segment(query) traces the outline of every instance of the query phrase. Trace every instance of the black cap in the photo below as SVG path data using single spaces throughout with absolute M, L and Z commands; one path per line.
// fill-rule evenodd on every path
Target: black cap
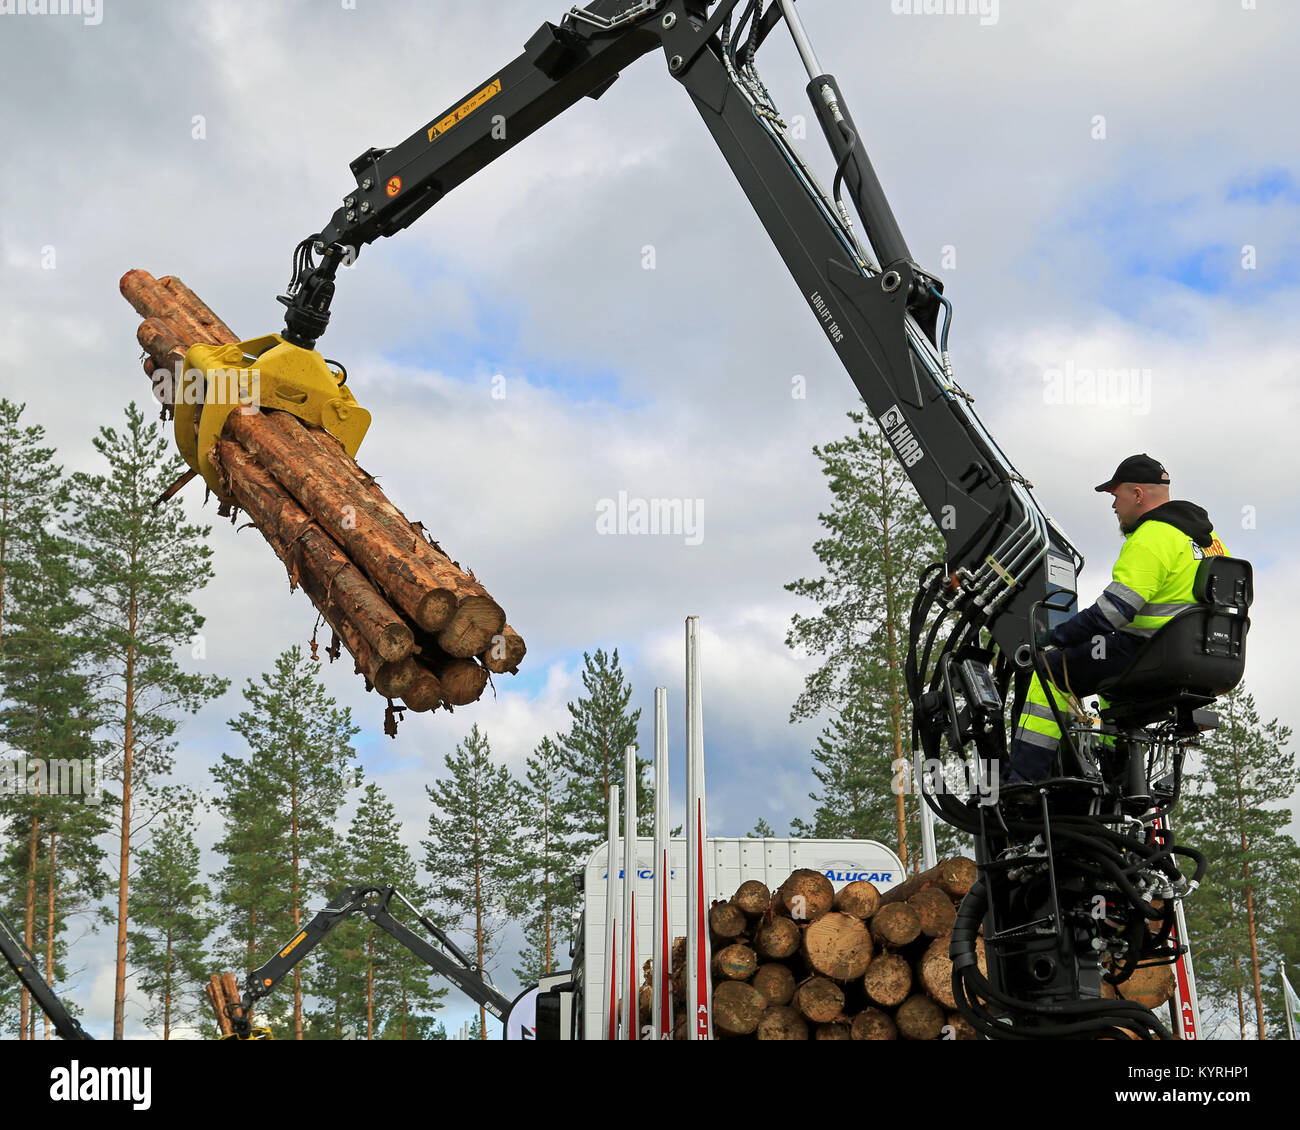
M 1128 457 L 1121 462 L 1110 480 L 1096 487 L 1096 492 L 1108 492 L 1121 483 L 1131 483 L 1141 485 L 1168 485 L 1171 477 L 1161 463 L 1144 453 Z

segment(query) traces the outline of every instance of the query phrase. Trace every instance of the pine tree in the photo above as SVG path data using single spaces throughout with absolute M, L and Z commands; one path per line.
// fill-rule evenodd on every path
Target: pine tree
M 516 902 L 518 875 L 518 843 L 521 805 L 518 786 L 505 767 L 493 764 L 489 741 L 475 724 L 469 736 L 445 760 L 448 776 L 425 788 L 433 807 L 428 826 L 429 839 L 423 841 L 426 870 L 431 879 L 431 896 L 443 907 L 450 929 L 465 929 L 472 934 L 477 966 L 486 972 L 500 945 L 500 935 Z M 482 1007 L 479 1012 L 481 1038 L 486 1038 L 486 1014 Z
M 247 682 L 243 694 L 249 707 L 228 724 L 243 739 L 250 752 L 246 769 L 235 768 L 228 757 L 214 774 L 228 792 L 219 803 L 227 817 L 227 839 L 230 864 L 248 870 L 238 874 L 223 870 L 223 897 L 240 917 L 250 911 L 250 944 L 268 927 L 296 931 L 301 928 L 304 907 L 318 885 L 317 876 L 334 840 L 333 824 L 356 777 L 352 764 L 355 754 L 350 741 L 358 732 L 348 708 L 339 708 L 320 681 L 319 666 L 296 644 L 277 657 L 273 671 Z M 299 965 L 293 969 L 293 1038 L 303 1039 L 303 970 Z M 246 794 L 258 807 L 254 813 L 232 807 L 230 791 Z M 254 926 L 258 902 L 276 908 Z M 230 824 L 251 817 L 253 836 Z M 277 896 L 273 883 L 287 880 L 287 887 Z M 270 854 L 275 858 L 253 861 L 248 856 Z M 243 902 L 231 903 L 241 885 Z M 289 922 L 274 911 L 287 908 Z
M 519 853 L 520 881 L 517 900 L 524 918 L 525 941 L 515 973 L 524 984 L 534 983 L 563 964 L 572 935 L 572 918 L 579 904 L 577 888 L 570 878 L 574 864 L 569 846 L 570 827 L 563 804 L 568 778 L 559 748 L 548 736 L 539 744 L 527 762 L 522 794 L 524 829 Z
M 194 830 L 197 802 L 189 796 L 168 812 L 149 842 L 139 851 L 129 952 L 140 989 L 151 997 L 152 1005 L 144 1023 L 160 1031 L 162 1040 L 170 1040 L 176 1028 L 190 1025 L 208 1009 L 201 987 L 208 977 L 206 942 L 215 925 L 207 904 L 212 892 L 202 878 Z
M 309 980 L 314 1006 L 304 1012 L 304 1040 L 354 1040 L 364 1036 L 366 962 L 363 926 L 357 915 L 350 915 L 332 928 L 313 953 Z M 339 838 L 318 858 L 316 872 L 317 887 L 312 905 L 313 913 L 334 900 L 346 889 L 366 880 L 355 868 L 345 838 Z
M 765 819 L 760 817 L 752 831 L 746 834 L 748 838 L 776 838 L 776 834 L 773 828 L 767 823 Z
M 1220 727 L 1205 736 L 1199 767 L 1186 775 L 1183 801 L 1175 817 L 1179 839 L 1203 851 L 1207 858 L 1207 874 L 1185 909 L 1200 990 L 1236 999 L 1239 1036 L 1246 1038 L 1251 1018 L 1257 1039 L 1266 1039 L 1263 980 L 1276 959 L 1269 946 L 1288 902 L 1286 884 L 1300 854 L 1287 831 L 1290 798 L 1300 784 L 1300 771 L 1288 746 L 1292 731 L 1275 720 L 1262 724 L 1253 698 L 1242 685 L 1219 700 Z
M 225 754 L 211 771 L 217 787 L 213 800 L 224 819 L 224 833 L 214 847 L 224 863 L 216 874 L 216 897 L 228 939 L 221 952 L 226 965 L 247 973 L 263 964 L 284 942 L 292 925 L 292 871 L 288 824 L 279 808 L 278 777 L 266 769 L 264 759 L 255 755 L 238 758 Z M 262 1002 L 259 1013 L 280 1039 L 292 1026 L 290 1006 L 283 991 L 273 993 Z
M 609 788 L 612 783 L 623 789 L 627 746 L 635 744 L 641 710 L 627 711 L 633 689 L 624 680 L 616 648 L 610 656 L 599 648 L 594 655 L 584 653 L 583 683 L 588 695 L 567 706 L 573 721 L 569 732 L 556 738 L 568 766 L 569 782 L 562 812 L 570 832 L 573 864 L 579 870 L 594 850 L 606 839 Z M 653 834 L 653 788 L 645 778 L 650 762 L 637 757 L 637 804 L 639 836 Z
M 827 533 L 813 547 L 826 572 L 822 577 L 791 582 L 785 589 L 815 602 L 821 609 L 815 616 L 794 615 L 786 641 L 789 647 L 825 657 L 820 667 L 807 677 L 804 690 L 792 708 L 791 721 L 814 717 L 829 708 L 839 713 L 820 738 L 814 758 L 823 768 L 814 774 L 859 789 L 888 789 L 894 763 L 910 766 L 910 711 L 903 678 L 911 603 L 920 571 L 943 555 L 942 541 L 890 445 L 863 412 L 848 413 L 857 432 L 814 450 L 834 499 L 831 511 L 818 516 Z M 890 806 L 894 812 L 894 839 L 905 867 L 910 859 L 908 806 L 903 790 L 893 789 L 894 803 L 888 806 L 888 791 L 862 795 L 867 806 L 883 813 Z M 811 826 L 830 827 L 843 822 L 842 802 L 814 795 L 820 805 Z
M 364 1012 L 356 1018 L 364 1039 L 418 1039 L 427 1028 L 446 993 L 446 988 L 431 989 L 429 968 L 403 946 L 371 924 L 362 924 L 363 965 L 360 971 L 365 990 L 362 1000 Z M 376 782 L 370 782 L 361 798 L 347 837 L 346 852 L 358 882 L 394 887 L 417 906 L 425 897 L 417 882 L 416 865 L 401 838 L 402 830 L 393 807 Z
M 158 424 L 147 424 L 134 402 L 127 408 L 124 431 L 103 427 L 92 443 L 109 467 L 107 475 L 73 475 L 74 520 L 68 531 L 78 538 L 87 608 L 84 646 L 94 665 L 98 715 L 115 749 L 113 769 L 121 783 L 113 1039 L 122 1039 L 125 1020 L 131 855 L 133 830 L 156 817 L 164 794 L 157 788 L 172 768 L 173 740 L 181 713 L 191 713 L 226 691 L 226 682 L 209 674 L 184 671 L 174 656 L 180 646 L 195 646 L 203 621 L 188 598 L 211 579 L 210 550 L 205 543 L 209 528 L 186 524 L 179 505 L 154 506 L 155 501 L 184 468 Z
M 62 482 L 62 469 L 54 463 L 54 448 L 43 446 L 45 431 L 40 425 L 23 426 L 20 420 L 26 407 L 0 397 L 0 657 L 3 653 L 6 636 L 7 586 L 10 577 L 32 570 L 34 546 L 47 536 L 46 530 L 56 526 L 66 504 L 66 490 Z
M 16 414 L 8 402 L 0 402 L 0 482 L 31 490 L 27 497 L 0 498 L 6 513 L 0 532 L 7 572 L 5 640 L 0 655 L 3 700 L 0 704 L 0 736 L 11 753 L 26 759 L 13 765 L 24 787 L 0 799 L 0 821 L 15 845 L 16 877 L 23 892 L 21 919 L 24 942 L 40 956 L 51 984 L 62 975 L 65 944 L 61 939 L 69 916 L 85 916 L 102 893 L 104 853 L 95 840 L 108 829 L 96 767 L 95 718 L 78 629 L 84 609 L 78 602 L 71 544 L 56 532 L 68 498 L 48 449 L 38 448 L 40 428 L 15 433 Z M 20 1038 L 34 1038 L 36 1019 L 25 989 L 20 998 Z

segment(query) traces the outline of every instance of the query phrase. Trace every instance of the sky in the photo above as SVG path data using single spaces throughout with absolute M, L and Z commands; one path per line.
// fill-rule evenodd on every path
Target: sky
M 683 764 L 684 618 L 700 615 L 711 833 L 742 836 L 762 817 L 780 832 L 813 809 L 810 753 L 821 723 L 789 724 L 789 711 L 815 661 L 784 646 L 792 614 L 812 611 L 783 588 L 817 572 L 818 515 L 831 503 L 812 446 L 844 436 L 857 394 L 687 98 L 654 54 L 635 63 L 599 101 L 584 101 L 449 195 L 409 230 L 368 248 L 341 278 L 325 352 L 347 364 L 350 388 L 375 419 L 358 458 L 394 501 L 485 583 L 529 644 L 524 667 L 469 709 L 407 717 L 395 741 L 382 735 L 382 704 L 342 662 L 322 672 L 327 688 L 360 722 L 359 759 L 396 805 L 413 851 L 429 817 L 424 787 L 475 722 L 503 762 L 518 771 L 542 737 L 566 730 L 586 651 L 617 648 L 641 714 L 640 749 L 650 750 L 654 686 L 669 688 L 670 745 Z M 1092 492 L 1127 454 L 1147 450 L 1170 468 L 1175 494 L 1206 506 L 1229 550 L 1254 562 L 1256 582 L 1247 678 L 1263 716 L 1295 722 L 1289 647 L 1300 625 L 1287 571 L 1300 546 L 1293 514 L 1300 336 L 1300 130 L 1294 54 L 1300 7 L 1271 0 L 1071 0 L 932 4 L 907 0 L 806 0 L 798 6 L 825 68 L 836 75 L 914 255 L 943 278 L 954 309 L 952 360 L 986 425 L 1087 560 L 1080 597 L 1094 600 L 1120 547 L 1107 497 Z M 347 164 L 370 146 L 393 145 L 481 86 L 568 3 L 522 0 L 467 5 L 435 0 L 108 0 L 62 15 L 0 0 L 0 264 L 0 394 L 27 404 L 26 422 L 44 424 L 66 470 L 101 471 L 90 437 L 150 395 L 118 278 L 132 267 L 181 277 L 245 338 L 276 331 L 294 245 L 323 226 L 353 183 Z M 222 752 L 240 752 L 225 722 L 242 708 L 241 687 L 310 635 L 314 614 L 259 536 L 221 522 L 192 486 L 181 500 L 189 517 L 211 523 L 216 579 L 193 598 L 205 619 L 203 669 L 232 689 L 181 727 L 177 775 L 199 785 Z M 700 520 L 696 535 L 602 535 L 597 512 L 620 496 L 691 501 Z M 111 943 L 105 932 L 75 943 L 82 968 L 66 987 L 97 1036 L 112 1025 Z M 786 116 L 808 113 L 797 54 L 779 30 L 760 54 L 760 70 Z M 1082 372 L 1128 369 L 1129 381 L 1101 396 Z M 833 170 L 815 128 L 804 148 L 826 182 Z M 198 828 L 208 866 L 221 825 L 214 812 Z M 128 1035 L 146 1035 L 138 993 L 128 1004 Z M 463 1000 L 445 1010 L 450 1032 L 470 1013 Z M 516 988 L 507 953 L 495 969 L 502 988 Z

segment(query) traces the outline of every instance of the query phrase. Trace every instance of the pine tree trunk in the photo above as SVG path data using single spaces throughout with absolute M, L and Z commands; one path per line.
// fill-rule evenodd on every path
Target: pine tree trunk
M 374 1035 L 374 936 L 373 930 L 368 937 L 367 1002 L 367 1041 L 373 1041 Z
M 166 961 L 164 981 L 164 1017 L 163 1040 L 167 1042 L 170 1038 L 170 1025 L 173 991 L 173 936 L 169 927 L 166 937 Z
M 292 889 L 292 915 L 295 934 L 300 928 L 300 884 L 299 867 L 300 863 L 298 835 L 299 830 L 298 819 L 297 775 L 298 762 L 297 751 L 294 751 L 294 776 L 291 788 Z M 294 984 L 294 1038 L 299 1041 L 303 1040 L 302 1008 L 302 991 L 299 973 L 299 966 L 295 965 L 293 970 Z
M 1248 853 L 1248 845 L 1244 819 L 1244 802 L 1241 775 L 1239 770 L 1235 776 L 1245 898 L 1253 984 L 1253 992 L 1257 1016 L 1257 1040 L 1265 1040 L 1266 1034 L 1262 995 L 1253 894 Z M 1240 763 L 1234 751 L 1234 766 Z M 1243 1040 L 1244 1036 L 1244 1023 L 1243 1019 Z
M 113 1040 L 124 1039 L 125 984 L 126 980 L 131 798 L 134 745 L 135 649 L 137 616 L 136 599 L 132 592 L 129 609 L 124 711 L 124 744 L 122 815 L 120 835 L 119 870 L 113 1033 Z M 132 568 L 138 564 L 138 554 L 132 553 Z
M 35 939 L 35 901 L 36 875 L 39 835 L 38 796 L 33 794 L 32 814 L 29 838 L 29 851 L 25 906 L 25 932 L 24 941 L 29 951 L 34 951 Z M 19 1040 L 28 1038 L 29 1022 L 32 1014 L 30 992 L 24 987 L 21 996 Z
M 54 982 L 55 895 L 56 859 L 56 849 L 57 833 L 51 830 L 49 848 L 47 890 L 47 931 L 45 976 L 46 982 L 52 989 Z M 44 1026 L 44 1040 L 50 1040 L 51 1026 L 50 1018 L 46 1015 Z

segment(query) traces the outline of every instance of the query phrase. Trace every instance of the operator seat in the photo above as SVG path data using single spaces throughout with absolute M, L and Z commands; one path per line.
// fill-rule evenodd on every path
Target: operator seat
M 1247 614 L 1253 600 L 1253 569 L 1247 560 L 1225 556 L 1205 557 L 1198 566 L 1193 588 L 1195 603 L 1178 613 L 1145 642 L 1124 671 L 1101 682 L 1097 691 L 1109 704 L 1101 713 L 1102 721 L 1120 728 L 1134 728 L 1175 717 L 1181 730 L 1196 731 L 1193 713 L 1234 688 L 1244 675 L 1246 638 L 1250 622 Z

